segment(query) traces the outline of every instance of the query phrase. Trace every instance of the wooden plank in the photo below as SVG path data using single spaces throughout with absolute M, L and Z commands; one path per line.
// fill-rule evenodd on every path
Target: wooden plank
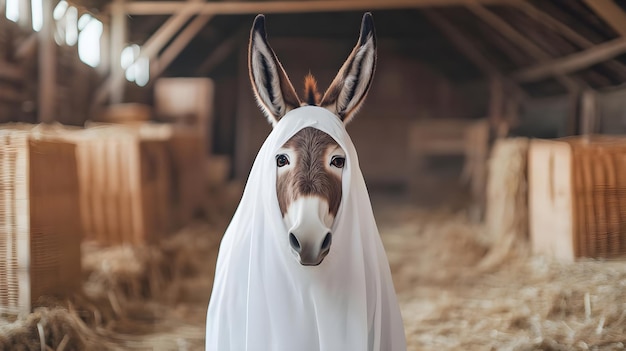
M 122 6 L 129 15 L 166 15 L 191 10 L 196 14 L 246 14 L 269 13 L 288 13 L 373 10 L 419 8 L 427 7 L 459 5 L 473 3 L 508 5 L 518 2 L 515 0 L 388 0 L 384 1 L 376 0 L 312 0 L 308 1 L 263 1 L 223 2 L 191 3 L 182 4 L 176 1 L 136 1 L 127 3 Z
M 202 15 L 195 18 L 174 40 L 159 57 L 157 62 L 155 63 L 155 67 L 151 72 L 151 80 L 152 80 L 161 75 L 170 64 L 199 32 L 214 16 L 209 15 Z
M 607 23 L 621 36 L 626 37 L 626 13 L 612 0 L 584 0 L 585 3 L 595 12 Z
M 551 56 L 533 42 L 528 39 L 509 24 L 494 13 L 477 3 L 472 3 L 466 6 L 471 11 L 477 16 L 488 24 L 500 33 L 525 51 L 537 61 L 542 62 L 551 59 Z M 559 82 L 565 86 L 569 91 L 576 90 L 580 85 L 584 85 L 584 82 L 578 82 L 573 79 L 560 74 L 555 77 Z
M 563 75 L 584 69 L 591 66 L 618 56 L 626 51 L 626 38 L 619 38 L 596 46 L 591 48 L 565 57 L 549 60 L 532 67 L 526 68 L 516 72 L 512 76 L 516 81 L 525 82 L 535 81 L 547 78 L 547 77 Z

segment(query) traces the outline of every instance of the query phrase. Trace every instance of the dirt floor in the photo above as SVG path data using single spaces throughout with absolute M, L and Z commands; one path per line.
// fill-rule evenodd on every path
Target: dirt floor
M 545 258 L 529 256 L 523 240 L 500 263 L 486 259 L 499 248 L 488 241 L 481 226 L 469 221 L 463 209 L 449 210 L 418 209 L 394 198 L 375 197 L 374 208 L 393 274 L 405 324 L 409 350 L 622 350 L 626 341 L 626 263 L 587 261 L 571 264 L 560 264 Z M 212 282 L 211 276 L 220 236 L 230 216 L 230 209 L 222 209 L 207 221 L 199 222 L 170 237 L 157 247 L 140 249 L 122 248 L 106 249 L 84 245 L 85 292 L 73 299 L 67 313 L 67 303 L 41 302 L 46 308 L 14 322 L 0 319 L 0 350 L 202 350 L 206 308 Z

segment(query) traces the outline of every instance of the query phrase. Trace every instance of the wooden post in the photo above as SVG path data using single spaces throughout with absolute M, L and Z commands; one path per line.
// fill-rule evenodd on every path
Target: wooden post
M 171 63 L 197 34 L 210 21 L 213 16 L 207 15 L 202 15 L 196 17 L 174 40 L 165 50 L 160 56 L 154 67 L 156 68 L 151 71 L 150 81 L 161 75 Z
M 585 3 L 591 8 L 621 36 L 626 37 L 626 13 L 622 9 L 615 1 L 611 0 L 584 0 Z
M 587 90 L 582 93 L 580 102 L 581 106 L 580 111 L 581 114 L 580 119 L 580 129 L 581 133 L 587 140 L 593 132 L 594 134 L 597 130 L 598 118 L 598 109 L 596 99 L 596 95 L 595 91 L 591 90 Z
M 113 84 L 116 82 L 110 82 L 108 87 L 110 95 L 110 100 L 111 104 L 117 104 L 123 102 L 124 94 L 125 91 L 123 82 L 124 72 L 120 60 L 122 51 L 127 40 L 127 28 L 126 15 L 122 6 L 112 6 L 111 15 L 111 23 L 110 28 L 111 32 L 110 43 L 110 57 L 111 77 L 122 77 L 122 84 Z M 114 5 L 121 5 L 125 0 L 114 0 Z
M 503 116 L 505 103 L 504 98 L 504 92 L 503 83 L 501 78 L 497 76 L 490 77 L 490 95 L 488 117 L 489 122 L 491 131 L 498 137 L 504 137 L 500 135 L 500 128 L 503 121 Z
M 38 120 L 42 123 L 50 123 L 56 121 L 56 96 L 55 92 L 57 59 L 56 45 L 54 41 L 54 27 L 53 10 L 54 6 L 53 1 L 42 1 L 43 22 L 41 31 L 39 33 L 39 42 L 38 63 L 39 67 L 38 102 Z

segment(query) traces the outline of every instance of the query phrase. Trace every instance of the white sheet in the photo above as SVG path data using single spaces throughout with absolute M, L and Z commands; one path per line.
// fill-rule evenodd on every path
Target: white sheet
M 314 106 L 305 106 L 293 110 L 286 114 L 274 128 L 261 148 L 254 163 L 240 204 L 225 234 L 220 247 L 213 290 L 208 310 L 206 337 L 206 351 L 246 350 L 311 351 L 387 351 L 406 350 L 405 334 L 388 264 L 372 211 L 369 197 L 354 146 L 341 121 L 327 109 Z M 310 267 L 301 266 L 290 252 L 287 230 L 281 217 L 276 194 L 276 177 L 275 152 L 291 137 L 304 127 L 313 127 L 325 132 L 334 138 L 346 153 L 346 165 L 344 169 L 342 202 L 332 229 L 333 240 L 330 252 L 319 266 Z

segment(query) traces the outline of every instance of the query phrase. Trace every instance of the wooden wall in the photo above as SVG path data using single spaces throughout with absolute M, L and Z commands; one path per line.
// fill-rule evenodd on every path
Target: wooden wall
M 354 120 L 347 128 L 358 150 L 361 167 L 369 185 L 405 185 L 408 177 L 407 147 L 409 123 L 415 119 L 477 117 L 460 94 L 450 82 L 414 60 L 410 60 L 394 52 L 391 46 L 381 42 L 379 46 L 379 59 L 376 74 L 367 101 Z M 299 40 L 273 39 L 271 43 L 298 92 L 302 92 L 303 78 L 309 71 L 315 75 L 318 81 L 318 87 L 322 90 L 328 86 L 350 52 L 353 44 L 328 40 L 308 39 Z M 240 74 L 237 95 L 238 100 L 235 160 L 235 177 L 241 179 L 246 179 L 257 152 L 271 128 L 255 103 L 247 74 L 246 51 L 242 50 L 240 57 L 240 70 L 246 74 Z

